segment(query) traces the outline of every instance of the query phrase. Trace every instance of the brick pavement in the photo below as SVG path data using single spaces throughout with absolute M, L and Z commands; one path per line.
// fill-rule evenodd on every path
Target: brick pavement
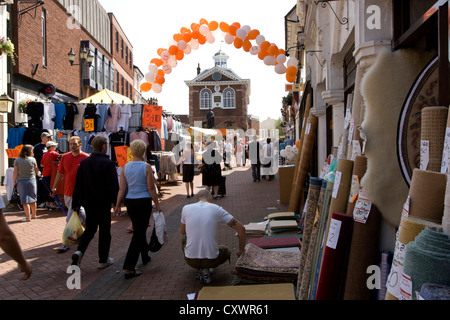
M 66 215 L 60 211 L 47 211 L 43 209 L 38 209 L 38 219 L 28 223 L 20 222 L 25 213 L 14 208 L 4 209 L 5 216 L 11 228 L 15 233 L 23 249 L 26 259 L 30 261 L 34 268 L 32 276 L 28 281 L 20 281 L 21 276 L 16 267 L 16 263 L 0 250 L 0 300 L 186 300 L 189 293 L 198 292 L 204 284 L 195 278 L 195 270 L 186 265 L 183 259 L 179 229 L 182 206 L 195 200 L 186 198 L 185 189 L 180 176 L 177 184 L 167 184 L 162 186 L 163 197 L 161 201 L 169 231 L 169 240 L 159 252 L 151 254 L 152 260 L 145 268 L 138 262 L 137 267 L 144 272 L 140 277 L 128 280 L 123 279 L 122 264 L 132 235 L 124 230 L 130 223 L 128 216 L 115 218 L 112 223 L 112 239 L 110 255 L 115 261 L 115 265 L 103 270 L 97 270 L 97 245 L 98 233 L 93 239 L 83 259 L 81 267 L 81 289 L 68 290 L 66 282 L 70 274 L 66 273 L 71 261 L 71 256 L 75 248 L 71 248 L 67 253 L 59 254 L 54 250 L 60 243 Z M 278 179 L 256 183 L 252 182 L 250 165 L 244 167 L 235 167 L 230 171 L 223 172 L 227 177 L 227 195 L 216 202 L 227 210 L 243 223 L 262 221 L 263 217 L 270 213 L 287 210 L 287 206 L 279 203 L 279 184 Z M 218 231 L 218 239 L 219 243 L 229 246 L 233 253 L 230 264 L 226 263 L 217 268 L 213 274 L 210 286 L 230 285 L 232 278 L 231 272 L 237 260 L 236 254 L 238 243 L 235 231 L 226 226 L 221 226 Z M 201 189 L 201 174 L 194 179 L 194 189 Z M 0 187 L 0 191 L 5 194 L 4 187 Z M 151 231 L 149 227 L 148 237 Z

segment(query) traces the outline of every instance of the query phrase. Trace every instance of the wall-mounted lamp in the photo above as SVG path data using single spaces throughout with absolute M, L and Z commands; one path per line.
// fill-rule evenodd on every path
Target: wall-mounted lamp
M 14 103 L 14 100 L 11 98 L 5 93 L 1 96 L 0 97 L 0 113 L 9 113 L 12 111 L 12 107 Z
M 317 57 L 317 52 L 323 52 L 320 50 L 309 50 L 311 51 L 306 51 L 306 54 L 315 55 L 316 58 L 320 66 L 323 67 L 325 66 L 325 63 L 321 63 L 318 56 Z
M 82 47 L 80 51 L 80 58 L 81 64 L 75 64 L 74 61 L 75 63 L 76 54 L 74 53 L 72 47 L 68 54 L 68 58 L 71 65 L 71 66 L 80 65 L 84 63 L 86 61 L 90 68 L 91 67 L 93 62 L 94 56 L 93 54 L 84 47 Z

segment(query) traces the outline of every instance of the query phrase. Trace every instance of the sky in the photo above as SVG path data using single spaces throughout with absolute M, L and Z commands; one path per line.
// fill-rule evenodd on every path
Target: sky
M 179 32 L 182 27 L 190 28 L 192 23 L 199 23 L 201 18 L 210 21 L 225 22 L 229 24 L 239 22 L 242 26 L 247 25 L 254 29 L 258 29 L 265 39 L 281 48 L 285 49 L 285 33 L 284 18 L 287 14 L 296 4 L 295 0 L 270 1 L 266 0 L 167 0 L 163 1 L 145 0 L 98 0 L 106 11 L 114 14 L 133 47 L 134 63 L 144 74 L 148 72 L 148 67 L 152 58 L 159 58 L 157 52 L 158 48 L 168 48 L 174 34 Z M 158 94 L 152 91 L 143 94 L 145 98 L 153 97 L 158 99 L 159 104 L 166 111 L 176 114 L 189 114 L 189 91 L 185 81 L 194 79 L 197 74 L 197 68 L 199 63 L 202 70 L 214 67 L 213 55 L 221 49 L 229 56 L 228 67 L 243 79 L 251 79 L 251 93 L 248 114 L 258 116 L 261 122 L 268 118 L 277 119 L 281 116 L 282 98 L 287 95 L 285 88 L 286 81 L 285 76 L 276 73 L 273 66 L 267 66 L 257 57 L 224 42 L 223 34 L 220 30 L 215 35 L 215 42 L 211 44 L 207 42 L 198 49 L 185 56 L 173 70 L 171 74 L 166 75 L 162 92 Z

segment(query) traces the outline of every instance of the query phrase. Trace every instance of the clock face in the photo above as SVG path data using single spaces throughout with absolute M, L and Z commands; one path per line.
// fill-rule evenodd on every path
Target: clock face
M 220 81 L 222 78 L 222 74 L 218 72 L 214 73 L 212 77 L 213 77 L 213 80 L 218 81 Z

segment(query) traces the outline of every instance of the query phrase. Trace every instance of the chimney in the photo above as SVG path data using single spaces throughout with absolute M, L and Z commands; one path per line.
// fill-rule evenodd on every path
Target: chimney
M 200 64 L 198 64 L 197 73 L 197 75 L 199 75 L 201 71 Z

